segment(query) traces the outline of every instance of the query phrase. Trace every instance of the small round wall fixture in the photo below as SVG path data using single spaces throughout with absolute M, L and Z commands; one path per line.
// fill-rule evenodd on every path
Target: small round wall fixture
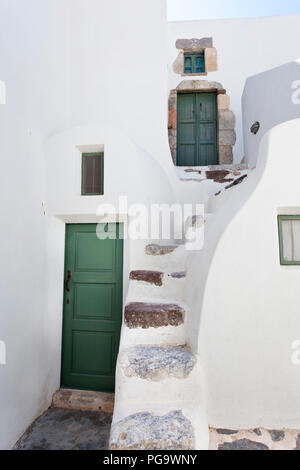
M 251 127 L 251 129 L 250 129 L 253 134 L 256 135 L 258 132 L 260 128 L 260 124 L 257 120 Z

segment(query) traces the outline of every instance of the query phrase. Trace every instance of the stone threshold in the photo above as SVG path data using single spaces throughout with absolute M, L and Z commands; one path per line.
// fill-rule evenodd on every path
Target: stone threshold
M 60 389 L 53 395 L 52 404 L 52 408 L 59 408 L 72 410 L 85 411 L 92 411 L 101 412 L 112 415 L 114 410 L 114 401 L 115 395 L 109 393 L 89 391 L 84 390 L 64 389 Z

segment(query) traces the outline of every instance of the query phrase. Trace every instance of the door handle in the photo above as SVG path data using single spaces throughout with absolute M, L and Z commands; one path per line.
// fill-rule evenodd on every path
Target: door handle
M 69 282 L 72 278 L 72 274 L 70 270 L 68 270 L 68 273 L 66 283 L 66 288 L 67 292 L 70 292 L 69 283 Z

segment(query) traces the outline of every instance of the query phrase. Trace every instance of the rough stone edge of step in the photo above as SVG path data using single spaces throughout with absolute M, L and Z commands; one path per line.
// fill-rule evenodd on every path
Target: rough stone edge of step
M 155 302 L 148 302 L 132 301 L 125 305 L 124 318 L 125 326 L 131 329 L 143 328 L 141 329 L 157 328 L 171 326 L 177 327 L 184 324 L 185 317 L 187 310 L 182 304 L 177 303 Z
M 137 412 L 126 417 L 123 420 L 113 423 L 110 436 L 109 449 L 112 450 L 195 450 L 195 433 L 194 428 L 191 422 L 185 415 L 181 409 L 176 409 L 163 415 L 159 415 L 151 411 Z M 158 434 L 164 428 L 164 436 L 159 439 Z M 143 431 L 141 435 L 141 428 Z
M 123 350 L 120 354 L 120 365 L 125 377 L 130 378 L 137 378 L 152 382 L 159 382 L 166 379 L 187 379 L 195 368 L 197 361 L 197 357 L 187 345 L 171 345 L 167 344 L 155 345 L 146 344 L 144 345 L 134 345 Z
M 143 270 L 139 269 L 137 270 L 133 270 L 130 272 L 129 279 L 132 281 L 142 282 L 153 285 L 159 287 L 163 287 L 164 283 L 164 280 L 170 278 L 170 279 L 181 280 L 186 278 L 186 271 L 171 272 L 167 272 L 152 270 Z
M 174 251 L 180 248 L 184 248 L 184 244 L 173 244 L 165 245 L 153 244 L 149 244 L 145 247 L 145 251 L 146 255 L 153 256 L 163 256 L 172 254 Z

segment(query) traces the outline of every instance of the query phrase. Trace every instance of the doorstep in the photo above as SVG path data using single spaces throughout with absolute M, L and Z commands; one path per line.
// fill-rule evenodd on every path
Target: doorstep
M 81 390 L 65 389 L 60 389 L 53 395 L 52 404 L 52 408 L 60 408 L 73 410 L 86 411 L 92 411 L 101 412 L 112 415 L 114 410 L 114 394 L 99 392 Z

